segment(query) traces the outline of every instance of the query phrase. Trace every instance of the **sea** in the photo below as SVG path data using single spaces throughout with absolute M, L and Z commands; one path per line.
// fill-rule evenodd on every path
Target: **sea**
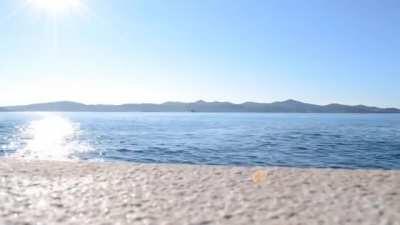
M 0 157 L 34 160 L 77 161 L 147 163 L 246 166 L 274 166 L 312 168 L 377 169 L 396 170 L 400 169 L 400 114 L 309 114 L 271 113 L 143 113 L 139 112 L 125 113 L 110 113 L 90 112 L 68 113 L 39 112 L 15 113 L 0 113 Z

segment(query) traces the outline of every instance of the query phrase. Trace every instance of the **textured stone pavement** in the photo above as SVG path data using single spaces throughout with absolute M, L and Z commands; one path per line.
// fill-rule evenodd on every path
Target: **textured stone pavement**
M 400 171 L 359 171 L 312 169 L 220 167 L 214 166 L 112 164 L 100 163 L 28 161 L 22 161 L 10 159 L 0 159 L 0 224 L 30 224 L 34 225 L 45 224 L 111 224 L 168 224 L 172 225 L 189 224 L 205 225 L 210 224 L 241 224 L 245 225 L 256 224 L 302 224 L 306 225 L 319 224 L 349 224 L 394 225 L 400 224 Z

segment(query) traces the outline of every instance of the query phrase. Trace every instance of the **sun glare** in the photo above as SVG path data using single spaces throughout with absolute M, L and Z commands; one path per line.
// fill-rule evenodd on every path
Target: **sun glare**
M 45 13 L 52 14 L 57 14 L 64 13 L 64 12 L 77 10 L 82 7 L 82 0 L 26 0 L 28 4 L 29 5 L 45 12 Z
M 20 132 L 17 134 L 17 138 L 23 138 L 24 146 L 18 150 L 13 156 L 29 159 L 52 160 L 68 160 L 75 159 L 80 154 L 92 151 L 92 149 L 90 145 L 80 140 L 81 131 L 78 124 L 72 122 L 64 117 L 50 114 L 43 114 L 43 119 L 32 121 L 25 127 L 21 128 Z

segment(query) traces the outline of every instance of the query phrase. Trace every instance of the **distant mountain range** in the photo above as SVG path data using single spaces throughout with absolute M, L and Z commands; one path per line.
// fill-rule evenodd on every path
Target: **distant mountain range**
M 0 111 L 22 112 L 39 111 L 48 111 L 53 112 L 57 111 L 72 112 L 247 112 L 270 113 L 400 113 L 400 109 L 392 108 L 382 108 L 359 105 L 353 106 L 337 104 L 321 105 L 310 104 L 292 100 L 280 101 L 282 102 L 264 103 L 247 102 L 240 104 L 236 104 L 228 102 L 211 102 L 199 101 L 191 103 L 175 102 L 166 102 L 162 104 L 151 104 L 147 103 L 137 104 L 109 105 L 88 105 L 80 103 L 66 101 L 46 103 L 27 105 L 17 106 L 1 107 Z

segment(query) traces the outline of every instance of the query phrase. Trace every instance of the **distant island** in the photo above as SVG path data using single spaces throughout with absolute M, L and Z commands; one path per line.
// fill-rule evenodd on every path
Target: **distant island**
M 65 101 L 45 103 L 17 106 L 0 107 L 0 112 L 28 112 L 39 111 L 54 112 L 58 111 L 65 112 L 190 112 L 194 113 L 199 112 L 244 112 L 267 113 L 400 113 L 400 109 L 394 108 L 382 108 L 360 105 L 353 106 L 338 104 L 320 105 L 305 103 L 294 100 L 288 100 L 279 102 L 267 103 L 246 102 L 241 104 L 236 104 L 228 102 L 208 102 L 199 100 L 199 101 L 191 103 L 175 102 L 167 102 L 160 104 L 152 104 L 148 103 L 134 104 L 110 105 L 88 105 L 75 102 Z

